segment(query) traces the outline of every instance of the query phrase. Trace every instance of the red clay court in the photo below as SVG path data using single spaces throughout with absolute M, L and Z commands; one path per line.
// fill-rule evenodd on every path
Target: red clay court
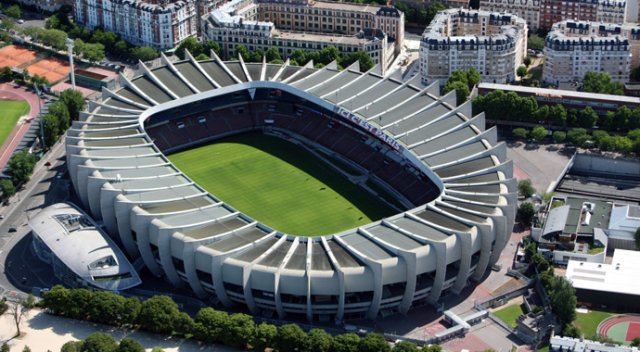
M 37 52 L 21 47 L 14 45 L 10 45 L 0 49 L 0 67 L 8 66 L 11 67 L 18 67 L 29 63 L 33 61 L 37 58 Z
M 601 322 L 598 326 L 597 330 L 599 335 L 608 337 L 619 342 L 630 342 L 635 338 L 640 336 L 640 315 L 616 315 Z
M 63 60 L 51 57 L 51 58 L 43 59 L 32 64 L 26 68 L 31 76 L 36 74 L 41 77 L 45 77 L 51 83 L 59 81 L 68 77 L 70 71 L 70 67 L 68 62 Z

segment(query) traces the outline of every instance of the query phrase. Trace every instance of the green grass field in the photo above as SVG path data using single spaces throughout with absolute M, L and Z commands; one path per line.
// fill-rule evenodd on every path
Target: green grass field
M 525 314 L 521 306 L 522 305 L 515 304 L 510 306 L 503 308 L 494 312 L 494 314 L 505 322 L 513 328 L 517 327 L 516 326 L 516 320 L 520 315 Z
M 576 319 L 574 323 L 581 331 L 585 338 L 589 338 L 595 335 L 597 331 L 597 328 L 600 322 L 616 314 L 604 311 L 590 310 L 589 313 L 584 314 L 582 313 L 576 313 Z
M 277 230 L 288 234 L 306 236 L 317 236 L 341 232 L 396 213 L 369 193 L 350 182 L 319 159 L 294 144 L 277 138 L 254 133 L 230 137 L 209 145 L 170 155 L 169 159 L 192 179 L 209 192 L 240 211 Z
M 30 109 L 29 104 L 25 101 L 0 101 L 0 145 L 5 142 L 6 139 L 15 127 L 17 122 L 20 117 L 25 115 L 29 113 Z

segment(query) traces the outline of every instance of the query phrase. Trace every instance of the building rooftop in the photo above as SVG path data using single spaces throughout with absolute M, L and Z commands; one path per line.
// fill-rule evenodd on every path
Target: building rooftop
M 576 289 L 582 289 L 636 295 L 640 295 L 640 251 L 635 251 L 616 249 L 613 256 L 611 264 L 603 264 L 592 262 L 585 262 L 569 260 L 566 272 L 566 277 Z
M 481 89 L 511 91 L 522 93 L 526 93 L 542 97 L 554 97 L 568 99 L 575 99 L 609 101 L 613 101 L 621 103 L 629 103 L 640 104 L 640 98 L 625 96 L 594 93 L 565 90 L 543 88 L 519 86 L 502 84 L 488 83 L 480 83 L 477 88 Z
M 141 281 L 138 275 L 129 261 L 108 235 L 99 228 L 90 217 L 71 204 L 63 203 L 57 203 L 44 209 L 29 221 L 29 225 L 37 238 L 63 263 L 73 272 L 92 286 L 107 290 L 124 290 L 139 285 Z

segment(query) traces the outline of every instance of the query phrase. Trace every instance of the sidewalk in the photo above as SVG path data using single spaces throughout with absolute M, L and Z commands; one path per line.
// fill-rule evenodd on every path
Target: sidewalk
M 129 336 L 139 341 L 149 351 L 154 347 L 160 347 L 166 352 L 215 352 L 238 352 L 242 351 L 223 346 L 211 345 L 200 345 L 195 341 L 168 337 L 135 331 L 127 329 L 122 329 L 49 315 L 39 310 L 34 309 L 30 313 L 28 318 L 21 323 L 22 337 L 11 339 L 8 343 L 12 351 L 20 351 L 27 345 L 33 352 L 59 351 L 64 343 L 84 339 L 92 333 L 97 332 L 106 332 L 118 340 Z M 0 317 L 0 344 L 15 335 L 16 331 L 15 325 L 10 315 L 6 313 Z

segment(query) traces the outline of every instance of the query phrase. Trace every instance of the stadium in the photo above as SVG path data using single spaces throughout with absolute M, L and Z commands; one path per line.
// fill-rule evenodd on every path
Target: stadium
M 434 304 L 447 293 L 459 293 L 471 279 L 479 279 L 497 261 L 510 236 L 515 214 L 516 186 L 504 144 L 496 142 L 496 129 L 484 130 L 484 115 L 471 117 L 471 102 L 456 106 L 455 91 L 440 97 L 437 83 L 425 87 L 417 76 L 404 83 L 398 76 L 382 76 L 379 66 L 361 74 L 357 63 L 341 71 L 335 63 L 320 69 L 282 64 L 224 62 L 213 54 L 214 59 L 198 61 L 188 54 L 185 60 L 172 62 L 163 56 L 163 64 L 152 68 L 140 63 L 139 73 L 130 79 L 121 76 L 121 88 L 114 91 L 103 88 L 102 100 L 89 102 L 89 109 L 73 125 L 66 138 L 67 163 L 72 183 L 86 210 L 106 228 L 132 259 L 140 258 L 154 275 L 164 277 L 175 286 L 185 286 L 213 304 L 240 305 L 255 314 L 301 317 L 311 320 L 350 319 L 407 312 L 413 305 Z M 307 220 L 284 232 L 278 222 L 297 209 L 299 200 L 312 198 L 312 211 L 327 208 L 319 194 L 332 187 L 338 193 L 344 184 L 357 188 L 364 200 L 359 203 L 375 209 L 343 223 L 343 228 L 312 230 L 334 222 L 332 218 Z M 261 146 L 276 146 L 264 153 L 282 161 L 272 164 L 249 163 L 253 166 L 268 165 L 269 170 L 249 175 L 240 149 L 260 153 Z M 252 185 L 257 181 L 274 182 L 279 179 L 281 187 L 311 192 L 309 197 L 299 193 L 283 200 L 275 200 L 276 187 Z M 309 165 L 319 165 L 334 177 L 315 176 Z M 306 191 L 296 179 L 312 182 Z M 285 163 L 286 173 L 274 175 Z M 261 220 L 273 213 L 280 214 L 271 220 Z M 247 212 L 239 203 L 255 207 Z M 338 178 L 340 187 L 330 182 Z M 284 157 L 277 153 L 292 152 Z

